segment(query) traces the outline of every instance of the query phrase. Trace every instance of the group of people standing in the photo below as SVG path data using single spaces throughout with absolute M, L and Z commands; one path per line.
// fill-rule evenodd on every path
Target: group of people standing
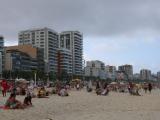
M 153 88 L 151 83 L 146 84 L 148 83 L 140 84 L 135 84 L 131 82 L 130 83 L 129 81 L 128 90 L 131 95 L 136 95 L 140 96 L 139 90 L 141 89 L 145 89 L 144 90 L 146 94 L 148 90 L 150 94 Z
M 150 94 L 153 88 L 152 84 L 150 83 L 147 84 L 146 82 L 143 87 L 143 88 L 146 94 L 148 90 L 149 92 Z

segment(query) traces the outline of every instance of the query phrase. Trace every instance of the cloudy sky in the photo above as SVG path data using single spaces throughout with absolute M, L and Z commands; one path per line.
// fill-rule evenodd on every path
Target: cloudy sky
M 19 31 L 31 28 L 48 27 L 53 29 L 58 32 L 66 30 L 78 30 L 82 32 L 84 36 L 84 58 L 87 60 L 100 60 L 105 62 L 106 64 L 113 65 L 131 64 L 134 65 L 134 72 L 138 72 L 142 68 L 146 68 L 150 69 L 154 72 L 160 71 L 160 57 L 159 53 L 160 49 L 160 2 L 159 0 L 0 0 L 0 34 L 5 37 L 5 45 L 10 45 L 17 44 Z

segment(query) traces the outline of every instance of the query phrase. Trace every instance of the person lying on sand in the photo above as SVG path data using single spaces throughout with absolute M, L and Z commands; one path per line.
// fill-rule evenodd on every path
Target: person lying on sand
M 5 108 L 12 109 L 24 109 L 25 107 L 24 106 L 20 101 L 16 100 L 16 94 L 11 93 L 9 98 L 8 99 L 5 104 Z

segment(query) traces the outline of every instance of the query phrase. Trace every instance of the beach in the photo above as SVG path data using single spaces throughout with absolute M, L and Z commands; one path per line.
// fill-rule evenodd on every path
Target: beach
M 147 93 L 141 92 L 142 96 L 132 96 L 127 93 L 120 93 L 110 92 L 108 96 L 97 96 L 94 92 L 90 93 L 87 93 L 86 90 L 76 91 L 74 90 L 69 92 L 70 96 L 68 97 L 61 97 L 56 95 L 52 95 L 47 98 L 34 98 L 32 99 L 33 107 L 28 108 L 23 110 L 0 110 L 0 120 L 99 120 L 153 120 L 159 120 L 160 116 L 160 90 L 154 90 L 151 94 Z M 6 97 L 4 99 L 0 93 L 0 104 L 2 105 L 8 97 L 9 95 Z M 23 101 L 24 97 L 25 96 L 17 96 L 17 99 Z

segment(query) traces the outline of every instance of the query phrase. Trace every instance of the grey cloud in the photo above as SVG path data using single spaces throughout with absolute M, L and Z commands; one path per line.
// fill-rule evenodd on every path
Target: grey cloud
M 1 4 L 0 5 L 0 34 L 3 34 L 9 41 L 17 39 L 17 35 L 20 30 L 28 29 L 35 27 L 45 27 L 45 26 L 53 28 L 59 32 L 65 30 L 78 30 L 84 33 L 85 36 L 109 36 L 114 35 L 125 34 L 129 32 L 133 32 L 138 30 L 142 30 L 148 29 L 154 31 L 160 31 L 160 1 L 156 0 L 0 0 Z

